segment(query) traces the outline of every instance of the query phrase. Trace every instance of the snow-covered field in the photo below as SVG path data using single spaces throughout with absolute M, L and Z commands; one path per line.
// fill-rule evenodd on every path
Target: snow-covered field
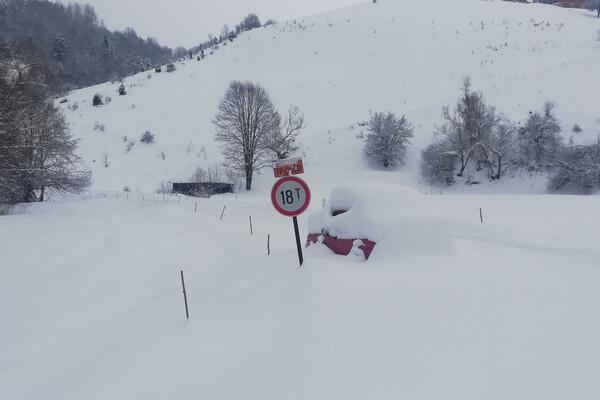
M 95 180 L 90 195 L 20 208 L 0 219 L 0 400 L 121 399 L 591 399 L 600 398 L 600 321 L 596 316 L 600 298 L 599 197 L 541 195 L 545 182 L 524 176 L 458 193 L 427 187 L 418 178 L 419 150 L 429 143 L 442 106 L 454 103 L 462 77 L 469 74 L 491 103 L 517 120 L 548 98 L 555 100 L 567 137 L 574 122 L 585 128 L 575 141 L 595 138 L 600 47 L 594 36 L 599 22 L 586 12 L 496 1 L 463 0 L 418 2 L 381 0 L 247 33 L 201 62 L 187 61 L 171 74 L 142 74 L 129 79 L 129 95 L 117 96 L 117 85 L 104 85 L 73 92 L 64 108 Z M 381 251 L 366 262 L 356 256 L 340 257 L 317 245 L 305 250 L 306 265 L 298 270 L 291 221 L 274 212 L 267 193 L 274 180 L 269 170 L 259 176 L 253 192 L 199 199 L 152 194 L 160 180 L 187 178 L 198 165 L 210 166 L 220 161 L 211 120 L 230 79 L 255 80 L 266 86 L 280 110 L 296 104 L 305 112 L 308 128 L 300 139 L 313 201 L 308 213 L 318 213 L 334 187 L 373 188 L 355 213 L 383 226 Z M 362 160 L 359 122 L 378 110 L 405 113 L 417 129 L 407 166 L 397 171 L 375 171 Z M 186 321 L 178 271 L 185 270 L 191 317 Z M 424 217 L 440 232 L 435 243 L 422 238 Z M 112 97 L 112 102 L 98 109 L 90 105 L 95 92 Z M 157 135 L 154 145 L 138 143 L 145 129 Z M 127 154 L 123 135 L 137 142 Z M 300 218 L 303 238 L 308 233 L 306 214 Z M 333 201 L 355 198 L 338 191 Z M 102 153 L 108 153 L 110 167 L 102 166 Z M 106 126 L 104 131 L 94 130 L 95 121 Z M 75 102 L 80 106 L 75 112 L 66 108 Z M 270 238 L 271 255 L 267 255 L 267 234 Z
M 426 399 L 596 399 L 600 394 L 598 378 L 600 323 L 596 317 L 600 296 L 598 198 L 544 196 L 428 196 L 428 200 L 449 214 L 453 255 L 429 256 L 426 245 L 409 255 L 362 262 L 354 257 L 338 257 L 319 247 L 308 248 L 305 267 L 298 271 L 291 222 L 276 215 L 261 198 L 227 198 L 197 200 L 185 199 L 111 196 L 56 204 L 36 205 L 23 214 L 3 218 L 0 227 L 2 261 L 0 275 L 0 389 L 5 399 L 239 399 L 392 399 L 403 398 Z M 192 320 L 186 323 L 178 270 L 185 269 Z M 266 234 L 271 234 L 271 256 L 266 256 Z M 249 234 L 248 217 L 253 216 L 254 236 Z M 484 225 L 479 222 L 479 206 L 484 210 Z M 219 219 L 223 205 L 228 205 L 222 223 Z

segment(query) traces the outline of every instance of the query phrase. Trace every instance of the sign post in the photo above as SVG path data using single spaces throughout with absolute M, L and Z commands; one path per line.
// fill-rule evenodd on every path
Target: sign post
M 292 176 L 287 176 L 277 181 L 272 188 L 271 196 L 272 204 L 278 212 L 285 216 L 293 218 L 294 231 L 296 239 L 296 243 L 298 254 L 299 263 L 301 267 L 304 261 L 297 216 L 303 213 L 309 207 L 311 194 L 307 184 L 300 178 Z

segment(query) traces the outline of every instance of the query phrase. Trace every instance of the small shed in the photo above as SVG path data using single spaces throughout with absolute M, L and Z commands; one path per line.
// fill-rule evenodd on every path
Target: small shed
M 172 191 L 175 193 L 196 197 L 209 197 L 213 195 L 230 193 L 234 193 L 234 185 L 229 183 L 211 182 L 199 182 L 195 183 L 173 183 Z

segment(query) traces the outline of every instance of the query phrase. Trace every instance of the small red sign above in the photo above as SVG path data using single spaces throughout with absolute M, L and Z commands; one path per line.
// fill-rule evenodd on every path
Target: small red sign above
M 286 176 L 304 174 L 304 169 L 303 162 L 301 158 L 292 158 L 290 159 L 278 160 L 273 162 L 273 167 L 275 178 L 288 177 Z

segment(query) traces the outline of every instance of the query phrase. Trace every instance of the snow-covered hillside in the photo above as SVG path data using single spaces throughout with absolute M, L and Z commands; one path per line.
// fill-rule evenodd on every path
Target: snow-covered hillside
M 214 127 L 211 121 L 230 80 L 251 80 L 266 86 L 280 111 L 296 104 L 305 114 L 308 128 L 300 139 L 308 170 L 340 180 L 340 171 L 364 174 L 366 169 L 360 153 L 362 141 L 356 137 L 360 132 L 357 122 L 367 120 L 371 111 L 390 111 L 405 115 L 417 128 L 406 173 L 383 178 L 417 187 L 420 149 L 431 141 L 434 125 L 440 123 L 441 107 L 455 104 L 462 78 L 470 74 L 476 88 L 483 91 L 489 102 L 515 121 L 524 120 L 530 110 L 539 110 L 546 99 L 555 100 L 566 137 L 574 135 L 577 142 L 596 137 L 598 113 L 595 103 L 600 86 L 595 70 L 600 63 L 600 43 L 595 39 L 599 21 L 586 11 L 562 9 L 551 6 L 475 0 L 385 1 L 367 3 L 246 33 L 201 62 L 187 61 L 171 74 L 146 73 L 127 79 L 129 94 L 123 98 L 117 95 L 118 84 L 108 84 L 77 91 L 70 96 L 70 104 L 77 102 L 80 108 L 74 112 L 65 108 L 74 134 L 81 139 L 81 153 L 93 170 L 96 190 L 119 190 L 126 186 L 152 192 L 162 179 L 187 179 L 197 165 L 219 163 L 222 158 L 213 140 Z M 92 96 L 97 92 L 112 97 L 113 102 L 100 108 L 91 107 Z M 147 129 L 156 135 L 156 144 L 145 146 L 139 143 L 140 136 Z M 125 152 L 124 136 L 137 143 L 129 153 Z M 104 152 L 108 153 L 111 166 L 105 169 L 101 161 Z M 575 122 L 585 130 L 582 134 L 570 133 Z M 105 126 L 104 133 L 93 129 L 97 121 Z M 515 189 L 528 192 L 529 185 Z
M 92 191 L 85 195 L 19 207 L 0 219 L 0 400 L 202 399 L 297 400 L 333 399 L 590 400 L 600 399 L 600 320 L 596 317 L 600 296 L 600 198 L 533 194 L 544 190 L 544 182 L 523 178 L 471 189 L 489 194 L 451 193 L 422 185 L 418 175 L 420 149 L 429 143 L 442 106 L 455 103 L 462 77 L 468 74 L 494 105 L 513 119 L 522 119 L 549 98 L 555 100 L 567 136 L 575 122 L 585 130 L 573 139 L 583 141 L 596 137 L 599 49 L 595 31 L 600 25 L 587 12 L 499 1 L 463 0 L 380 0 L 246 33 L 201 61 L 184 61 L 174 73 L 147 73 L 126 79 L 129 93 L 119 97 L 115 83 L 72 92 L 64 107 L 83 156 L 95 175 Z M 369 261 L 356 255 L 338 256 L 317 243 L 305 250 L 305 266 L 298 270 L 292 222 L 274 211 L 267 193 L 274 181 L 271 170 L 259 176 L 253 191 L 199 199 L 153 193 L 160 181 L 187 178 L 195 168 L 221 162 L 211 121 L 226 87 L 232 79 L 257 81 L 267 88 L 280 111 L 294 104 L 304 111 L 308 127 L 299 140 L 314 201 L 299 221 L 302 238 L 324 226 L 341 235 L 369 236 L 378 242 Z M 406 166 L 394 171 L 375 170 L 363 161 L 360 123 L 377 110 L 406 114 L 417 131 Z M 186 322 L 179 272 L 185 270 L 191 318 Z M 96 92 L 113 99 L 98 109 L 90 104 Z M 138 142 L 147 129 L 157 137 L 153 145 Z M 336 220 L 328 210 L 350 208 Z

